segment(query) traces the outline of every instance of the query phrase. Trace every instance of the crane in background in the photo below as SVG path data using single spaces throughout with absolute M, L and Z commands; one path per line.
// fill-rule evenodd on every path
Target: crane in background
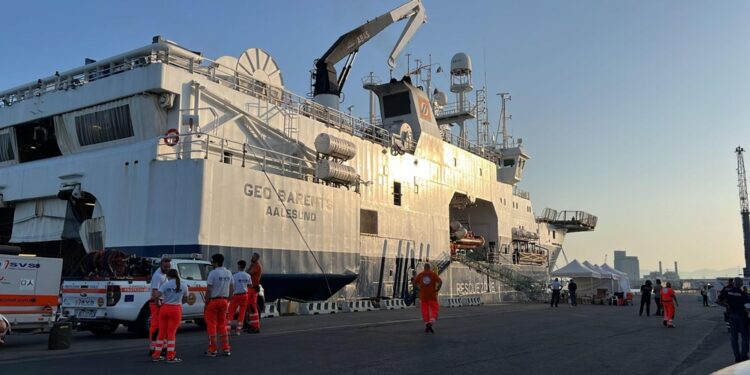
M 737 157 L 737 164 L 738 182 L 740 202 L 743 234 L 744 241 L 745 263 L 745 267 L 742 274 L 746 277 L 750 277 L 750 209 L 748 199 L 747 181 L 746 177 L 743 154 L 744 150 L 740 145 L 735 150 Z

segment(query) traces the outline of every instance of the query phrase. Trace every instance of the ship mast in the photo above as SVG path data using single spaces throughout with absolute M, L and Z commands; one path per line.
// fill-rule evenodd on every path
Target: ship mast
M 510 137 L 507 127 L 507 120 L 513 117 L 506 114 L 506 102 L 511 100 L 510 94 L 506 92 L 507 93 L 497 93 L 501 98 L 500 126 L 498 128 L 498 133 L 502 131 L 502 148 L 504 149 L 510 147 L 509 143 Z M 497 134 L 496 139 L 500 139 L 500 134 Z

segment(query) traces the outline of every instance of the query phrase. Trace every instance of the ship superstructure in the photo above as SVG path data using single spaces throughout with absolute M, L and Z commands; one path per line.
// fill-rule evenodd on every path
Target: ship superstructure
M 545 275 L 554 263 L 567 233 L 594 229 L 597 217 L 581 212 L 547 210 L 537 219 L 528 194 L 518 188 L 528 156 L 519 142 L 496 145 L 470 143 L 465 130 L 455 136 L 449 126 L 477 117 L 476 105 L 441 103 L 411 82 L 411 77 L 368 86 L 378 99 L 381 120 L 366 121 L 284 89 L 283 75 L 274 59 L 262 49 L 250 48 L 237 58 L 226 56 L 213 60 L 156 36 L 152 44 L 0 93 L 0 224 L 0 241 L 40 255 L 64 257 L 64 271 L 74 275 L 84 254 L 105 249 L 150 256 L 180 253 L 224 253 L 230 264 L 260 252 L 265 268 L 263 283 L 268 298 L 325 299 L 335 294 L 350 297 L 399 297 L 406 293 L 412 272 L 423 261 L 432 261 L 446 275 L 448 294 L 493 293 L 513 287 L 454 261 L 467 251 L 488 261 L 532 275 Z M 451 68 L 457 73 L 470 67 L 468 56 L 461 54 Z

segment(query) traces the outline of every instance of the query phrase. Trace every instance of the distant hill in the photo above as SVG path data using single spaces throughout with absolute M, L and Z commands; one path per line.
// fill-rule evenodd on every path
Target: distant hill
M 741 270 L 735 267 L 736 268 L 728 268 L 719 270 L 711 269 L 703 269 L 692 271 L 680 271 L 679 274 L 681 278 L 686 279 L 699 279 L 706 278 L 727 277 L 731 277 L 738 276 L 738 272 L 741 272 Z

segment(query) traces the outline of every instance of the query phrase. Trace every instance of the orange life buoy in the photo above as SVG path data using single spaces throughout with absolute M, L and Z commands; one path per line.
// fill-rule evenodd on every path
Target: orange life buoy
M 179 133 L 177 129 L 171 128 L 166 133 L 164 138 L 163 138 L 166 145 L 171 146 L 169 147 L 174 146 L 178 143 L 179 139 Z

